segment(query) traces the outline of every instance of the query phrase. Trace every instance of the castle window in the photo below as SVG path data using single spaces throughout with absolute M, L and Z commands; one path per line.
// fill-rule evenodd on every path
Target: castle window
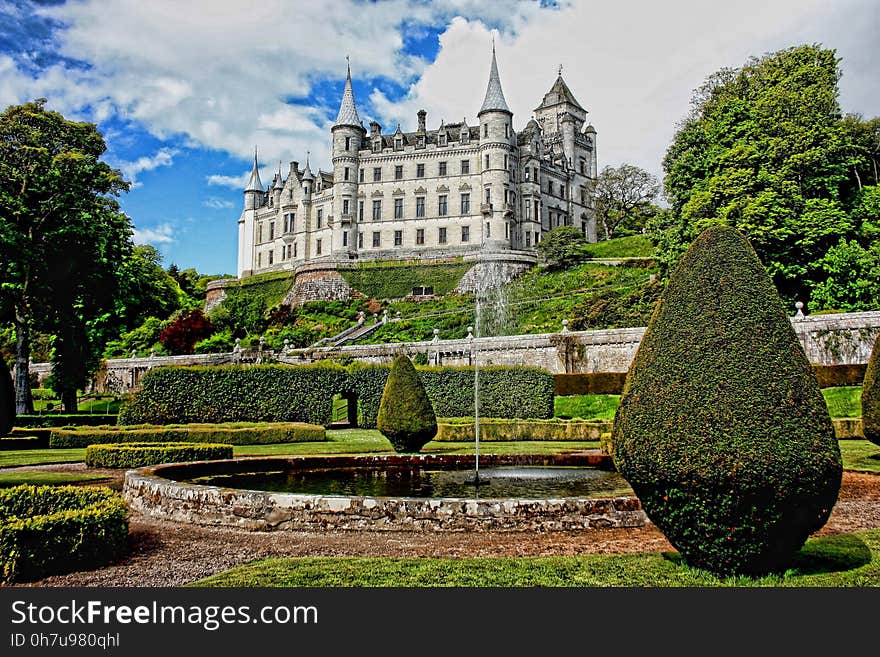
M 284 213 L 283 218 L 283 232 L 287 234 L 289 227 L 289 215 Z
M 446 176 L 447 174 L 447 162 L 444 161 L 439 163 L 439 176 Z
M 416 234 L 416 245 L 424 245 L 425 241 L 425 229 L 417 229 Z
M 295 241 L 292 246 L 293 246 L 293 257 L 296 258 L 297 256 L 297 244 Z
M 534 181 L 537 183 L 539 180 L 539 171 L 537 167 L 534 167 L 533 172 L 534 170 Z
M 322 241 L 323 240 L 320 239 L 316 240 L 316 255 L 321 255 L 322 253 Z
M 268 263 L 270 266 L 273 265 L 274 259 L 274 249 L 268 252 Z
M 485 158 L 484 170 L 488 170 L 490 166 L 490 159 L 488 153 L 487 155 L 486 153 Z
M 540 239 L 540 233 L 537 231 L 535 231 L 534 234 L 534 244 L 536 245 L 539 243 Z
M 468 143 L 469 141 L 469 131 L 466 127 L 461 130 L 460 137 L 460 141 L 464 144 Z
M 470 193 L 461 193 L 461 214 L 466 215 L 470 213 Z
M 373 170 L 373 182 L 377 182 L 381 181 L 381 174 L 382 172 L 381 167 L 374 167 Z
M 363 221 L 364 217 L 364 203 L 363 201 L 359 201 L 358 213 L 358 217 L 359 221 Z
M 447 195 L 440 195 L 438 198 L 438 216 L 447 216 Z
M 438 230 L 438 244 L 447 244 L 447 227 L 440 227 Z
M 540 221 L 540 216 L 539 203 L 536 199 L 536 201 L 534 201 L 534 220 L 536 221 Z M 536 242 L 537 244 L 537 239 Z
M 486 227 L 485 236 L 487 239 L 491 237 L 491 226 L 489 222 L 486 222 Z
M 586 172 L 586 162 L 582 157 L 579 161 L 580 171 L 581 175 L 587 175 Z
M 350 201 L 347 199 L 343 199 L 342 215 L 346 216 L 350 214 Z
M 351 142 L 351 137 L 346 135 L 345 140 L 345 150 L 348 151 L 350 150 Z
M 269 223 L 269 239 L 270 241 L 274 239 L 275 229 L 275 223 L 274 221 Z
M 505 154 L 504 157 L 504 168 L 507 169 L 509 168 L 509 160 L 508 155 Z
M 259 268 L 261 267 L 261 263 L 262 255 L 263 254 L 259 253 L 257 255 L 257 267 Z
M 416 176 L 418 178 L 423 178 L 425 175 L 425 165 L 422 163 L 418 164 L 417 163 L 417 167 Z
M 486 188 L 485 193 L 485 202 L 487 205 L 491 203 L 491 190 L 490 188 Z
M 263 224 L 261 223 L 259 224 L 258 225 L 258 232 L 257 243 L 259 243 L 263 242 Z
M 292 200 L 293 196 L 293 190 L 291 189 L 289 189 L 289 200 Z
M 446 146 L 447 142 L 447 138 L 446 135 L 441 133 L 438 137 L 438 146 L 442 146 L 440 147 Z
M 362 249 L 364 245 L 363 242 L 363 233 L 358 232 L 358 248 Z
M 469 166 L 470 162 L 469 160 L 462 160 L 461 163 L 461 175 L 465 175 L 469 174 L 470 170 Z
M 403 198 L 394 198 L 394 219 L 403 219 Z
M 376 248 L 380 247 L 381 243 L 381 233 L 375 230 L 372 234 L 372 247 Z
M 382 203 L 381 200 L 374 200 L 372 207 L 372 217 L 373 221 L 381 220 L 381 207 Z
M 348 167 L 344 167 L 344 180 L 349 182 L 350 178 L 350 168 Z
M 425 136 L 420 134 L 417 138 L 417 147 L 422 148 L 426 147 L 425 146 Z
M 586 205 L 586 191 L 583 187 L 581 188 L 580 189 L 580 204 L 582 205 Z
M 526 168 L 524 172 L 524 179 L 525 181 L 529 181 L 530 179 L 530 169 L 528 168 Z
M 344 246 L 348 246 L 348 237 L 349 233 L 347 230 L 342 232 L 342 245 Z
M 316 219 L 317 227 L 318 229 L 322 228 L 323 218 L 323 209 L 318 209 L 317 212 Z
M 403 177 L 403 166 L 401 165 L 396 165 L 395 168 L 394 176 L 395 180 L 401 180 Z
M 528 249 L 531 245 L 531 232 L 527 231 L 525 234 L 525 245 Z
M 487 123 L 483 125 L 484 130 L 483 131 L 483 138 L 488 137 L 488 123 Z
M 359 171 L 359 182 L 364 182 L 365 176 L 365 171 L 362 167 Z
M 509 124 L 505 124 L 505 138 L 508 139 L 509 139 L 510 135 L 510 128 Z
M 505 222 L 505 239 L 509 239 L 510 238 L 509 223 L 507 222 Z
M 402 246 L 402 230 L 395 230 L 394 233 L 394 246 L 397 247 Z
M 395 150 L 402 150 L 403 146 L 403 141 L 402 137 L 396 137 L 394 142 L 394 146 Z
M 529 202 L 527 202 L 523 205 L 525 205 L 525 220 L 530 222 L 531 218 L 531 206 Z
M 425 197 L 420 196 L 416 198 L 416 217 L 421 218 L 425 216 Z
M 378 138 L 373 140 L 372 145 L 372 150 L 376 153 L 381 152 L 382 148 L 382 142 L 381 138 Z
M 461 241 L 464 243 L 469 242 L 470 237 L 470 233 L 469 226 L 461 226 Z

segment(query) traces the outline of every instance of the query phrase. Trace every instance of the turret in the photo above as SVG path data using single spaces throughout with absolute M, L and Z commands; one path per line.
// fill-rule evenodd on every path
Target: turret
M 254 267 L 255 214 L 257 209 L 262 205 L 264 192 L 258 169 L 257 154 L 255 147 L 253 168 L 247 185 L 244 191 L 244 208 L 238 222 L 239 235 L 238 240 L 237 276 L 241 278 L 252 274 Z
M 245 210 L 254 210 L 262 205 L 263 197 L 265 191 L 261 182 L 258 169 L 257 156 L 256 147 L 255 149 L 253 167 L 249 181 L 244 191 L 245 199 Z
M 349 65 L 342 99 L 336 121 L 331 130 L 332 135 L 333 191 L 333 210 L 334 220 L 332 240 L 332 252 L 339 257 L 352 257 L 356 256 L 357 238 L 356 211 L 358 184 L 358 155 L 365 133 L 358 115 L 353 92 Z
M 478 116 L 480 122 L 479 149 L 482 188 L 481 192 L 482 236 L 483 245 L 489 249 L 510 248 L 514 218 L 513 187 L 510 174 L 511 159 L 514 153 L 515 135 L 512 125 L 512 114 L 505 100 L 498 71 L 495 50 L 493 43 L 491 67 L 486 94 Z
M 275 175 L 271 191 L 273 198 L 273 203 L 276 208 L 280 206 L 281 202 L 281 197 L 284 186 L 284 183 L 281 171 L 281 162 L 279 161 L 277 173 Z

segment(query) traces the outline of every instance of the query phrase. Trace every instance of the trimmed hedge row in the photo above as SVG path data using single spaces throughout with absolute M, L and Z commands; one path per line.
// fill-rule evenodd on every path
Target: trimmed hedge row
M 119 495 L 106 488 L 65 486 L 23 486 L 0 490 L 0 580 L 4 583 L 36 580 L 49 575 L 101 566 L 123 555 L 127 548 L 128 526 L 126 505 Z
M 216 443 L 232 445 L 246 445 L 309 442 L 318 442 L 326 440 L 326 430 L 322 427 L 305 423 L 290 422 L 286 423 L 259 424 L 247 423 L 164 425 L 160 426 L 144 425 L 87 428 L 66 428 L 53 430 L 50 439 L 50 448 L 79 448 L 97 444 L 136 443 Z
M 627 372 L 594 372 L 592 373 L 570 373 L 554 375 L 555 395 L 560 396 L 565 396 L 587 394 L 622 394 Z
M 120 422 L 124 424 L 252 421 L 284 422 L 299 421 L 328 426 L 332 418 L 332 399 L 335 393 L 356 394 L 359 401 L 359 426 L 366 428 L 375 428 L 382 395 L 390 370 L 390 366 L 354 364 L 349 369 L 329 362 L 303 366 L 267 365 L 245 367 L 239 366 L 204 367 L 167 367 L 154 369 L 144 376 L 142 390 L 120 412 Z M 480 369 L 480 397 L 481 413 L 491 417 L 510 418 L 552 418 L 554 392 L 553 375 L 537 368 L 492 366 Z M 473 414 L 474 380 L 473 368 L 425 368 L 418 371 L 437 416 L 453 417 Z
M 518 441 L 591 441 L 598 440 L 602 434 L 611 431 L 612 422 L 599 420 L 521 419 L 480 418 L 480 440 L 487 442 Z M 438 432 L 434 440 L 442 442 L 474 442 L 474 420 L 470 418 L 443 418 L 438 421 Z
M 88 467 L 117 468 L 132 468 L 169 463 L 229 459 L 233 458 L 233 446 L 226 444 L 200 443 L 160 443 L 143 442 L 139 443 L 92 444 L 86 448 L 85 462 Z
M 824 388 L 850 386 L 861 386 L 865 377 L 867 364 L 822 365 L 813 363 L 812 367 L 817 379 L 820 388 Z
M 76 414 L 42 414 L 18 415 L 15 421 L 15 426 L 25 428 L 48 428 L 70 426 L 94 426 L 113 425 L 117 423 L 118 416 L 114 414 L 95 414 L 80 413 Z
M 0 451 L 16 450 L 39 449 L 48 447 L 48 442 L 44 439 L 37 436 L 17 436 L 0 438 Z

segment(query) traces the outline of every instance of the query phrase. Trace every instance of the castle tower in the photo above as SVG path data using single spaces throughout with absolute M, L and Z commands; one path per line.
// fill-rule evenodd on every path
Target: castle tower
M 331 130 L 332 135 L 333 191 L 333 213 L 334 219 L 332 239 L 332 254 L 340 258 L 355 258 L 357 251 L 357 214 L 356 210 L 358 187 L 358 155 L 365 133 L 357 112 L 353 92 L 349 64 L 341 105 L 335 122 Z
M 512 125 L 513 114 L 506 103 L 502 90 L 493 43 L 492 58 L 488 86 L 482 106 L 477 114 L 480 124 L 480 142 L 479 147 L 482 190 L 481 191 L 482 237 L 483 245 L 490 250 L 511 247 L 514 214 L 513 189 L 510 170 L 516 137 Z
M 542 102 L 534 111 L 537 122 L 541 125 L 545 140 L 553 149 L 562 153 L 566 164 L 569 169 L 578 169 L 576 146 L 577 136 L 581 134 L 586 117 L 587 112 L 577 101 L 562 77 L 562 67 L 560 66 L 558 76 L 548 93 L 544 95 Z
M 238 221 L 239 235 L 238 243 L 239 249 L 238 253 L 237 276 L 241 278 L 252 274 L 254 267 L 254 238 L 256 210 L 262 205 L 264 191 L 258 170 L 257 153 L 255 148 L 253 167 L 249 181 L 244 191 L 244 209 Z
M 302 220 L 306 235 L 306 239 L 303 251 L 305 259 L 308 260 L 312 254 L 311 246 L 312 242 L 312 196 L 315 178 L 310 169 L 310 153 L 307 153 L 307 157 L 304 171 L 301 179 L 303 214 Z

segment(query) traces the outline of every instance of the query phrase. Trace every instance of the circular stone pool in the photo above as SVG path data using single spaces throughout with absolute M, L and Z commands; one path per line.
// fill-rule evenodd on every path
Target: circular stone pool
M 482 529 L 539 530 L 642 526 L 647 520 L 626 482 L 612 469 L 609 457 L 588 452 L 562 455 L 490 455 L 481 457 L 481 486 L 473 486 L 473 455 L 402 455 L 380 456 L 252 458 L 155 466 L 127 472 L 124 493 L 131 508 L 152 517 L 200 524 L 237 526 L 255 530 L 294 529 L 478 530 Z

